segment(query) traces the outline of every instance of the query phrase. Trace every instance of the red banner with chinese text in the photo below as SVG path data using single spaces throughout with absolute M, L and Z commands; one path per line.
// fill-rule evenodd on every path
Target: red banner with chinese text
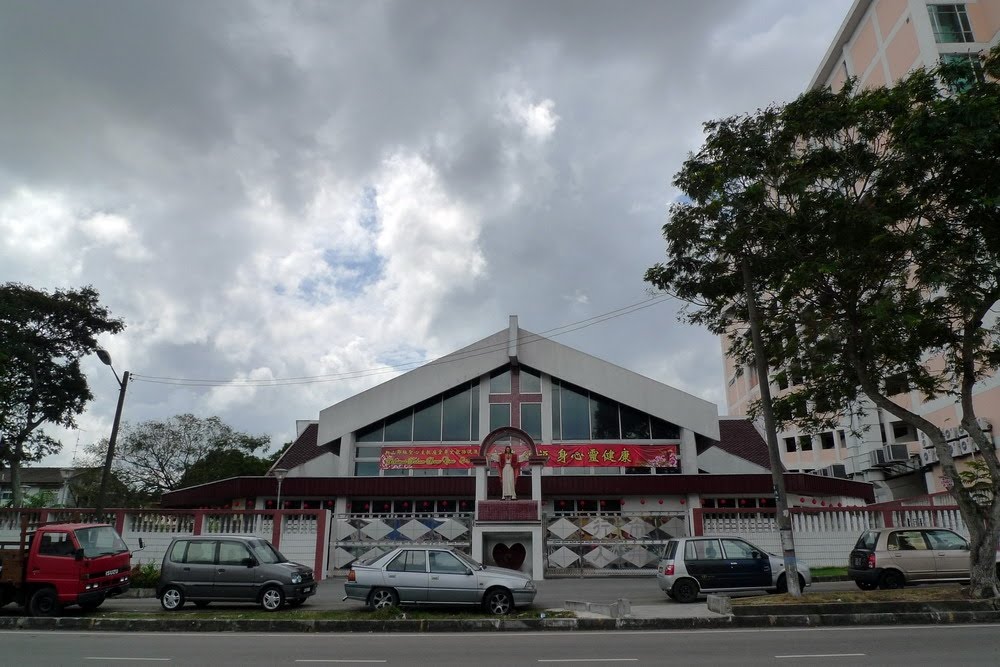
M 679 466 L 678 445 L 592 444 L 537 445 L 538 453 L 547 457 L 546 466 L 555 467 L 658 467 L 675 468 Z M 411 447 L 389 447 L 383 449 L 380 458 L 380 469 L 468 468 L 472 466 L 470 458 L 479 454 L 479 446 L 415 446 Z M 527 457 L 527 447 L 514 443 L 514 449 L 518 454 Z

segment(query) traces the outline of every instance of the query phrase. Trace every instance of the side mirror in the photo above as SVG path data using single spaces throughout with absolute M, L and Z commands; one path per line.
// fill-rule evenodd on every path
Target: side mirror
M 755 550 L 751 552 L 751 555 L 753 559 L 761 559 L 763 556 L 761 552 Z
M 467 568 L 466 567 L 465 572 L 466 576 L 470 576 L 473 575 L 473 571 L 471 569 Z
M 249 568 L 256 566 L 257 562 L 255 558 L 251 557 L 248 557 L 243 559 L 242 563 Z
M 84 560 L 84 550 L 82 547 L 78 548 L 74 551 L 74 556 L 75 560 L 80 561 Z

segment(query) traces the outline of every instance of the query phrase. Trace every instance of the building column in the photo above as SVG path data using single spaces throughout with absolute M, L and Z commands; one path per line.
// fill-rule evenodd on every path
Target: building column
M 698 474 L 697 453 L 695 433 L 691 430 L 686 428 L 682 428 L 680 433 L 681 437 L 680 448 L 681 474 Z

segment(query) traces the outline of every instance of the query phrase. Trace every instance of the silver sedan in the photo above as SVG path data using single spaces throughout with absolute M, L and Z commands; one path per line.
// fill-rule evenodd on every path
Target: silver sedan
M 453 604 L 481 605 L 487 612 L 497 615 L 507 614 L 517 607 L 529 605 L 534 601 L 537 590 L 529 575 L 515 570 L 484 566 L 465 554 L 450 548 L 413 545 L 395 549 L 369 562 L 355 562 L 345 581 L 345 599 L 360 600 L 374 610 L 404 604 L 432 605 Z

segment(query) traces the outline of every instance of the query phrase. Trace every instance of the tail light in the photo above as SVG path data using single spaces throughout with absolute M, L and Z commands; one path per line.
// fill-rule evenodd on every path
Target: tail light
M 868 568 L 871 569 L 876 569 L 877 562 L 876 553 L 870 553 L 867 560 Z
M 352 568 L 348 573 L 347 577 L 347 581 L 351 582 L 355 582 L 356 580 L 356 574 L 355 572 Z
M 675 569 L 674 563 L 670 561 L 665 567 L 663 573 L 666 576 L 670 576 L 674 575 Z

